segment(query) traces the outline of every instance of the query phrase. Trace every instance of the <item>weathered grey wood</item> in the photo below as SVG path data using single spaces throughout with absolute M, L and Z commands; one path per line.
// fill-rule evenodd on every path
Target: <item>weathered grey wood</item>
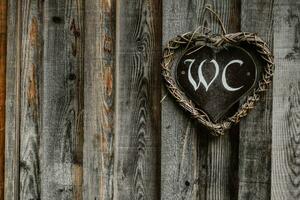
M 115 171 L 114 198 L 127 200 L 136 199 L 159 199 L 159 180 L 160 118 L 160 80 L 161 38 L 161 0 L 151 0 L 149 1 L 139 0 L 137 1 L 118 1 L 117 8 L 117 60 L 116 83 L 116 119 L 115 130 L 116 134 Z
M 218 0 L 164 1 L 155 0 L 143 1 L 98 1 L 88 0 L 84 1 L 58 0 L 50 1 L 8 0 L 7 76 L 5 167 L 5 199 L 174 199 L 296 199 L 300 199 L 298 149 L 300 81 L 299 52 L 300 3 L 294 0 L 276 0 L 273 8 L 273 0 L 241 0 L 241 30 L 256 32 L 273 47 L 273 16 L 275 17 L 274 48 L 276 67 L 273 95 L 270 89 L 253 111 L 240 124 L 240 138 L 236 127 L 224 137 L 214 138 L 188 116 L 173 100 L 165 89 L 161 90 L 160 66 L 162 33 L 164 45 L 172 36 L 195 29 L 199 25 L 208 26 L 214 33 L 222 31 L 216 20 L 210 13 L 203 14 L 203 8 L 208 3 L 219 14 L 229 32 L 240 31 L 240 0 Z M 271 185 L 271 136 L 273 130 L 272 189 Z M 161 104 L 160 99 L 168 94 Z M 162 153 L 160 158 L 160 144 Z
M 20 79 L 15 81 L 20 82 L 20 94 L 19 98 L 20 104 L 20 155 L 19 166 L 20 170 L 19 196 L 20 199 L 40 199 L 40 169 L 39 144 L 40 134 L 39 130 L 40 126 L 40 112 L 39 97 L 40 92 L 38 91 L 40 74 L 42 67 L 42 12 L 42 4 L 38 1 L 25 0 L 27 1 L 22 1 L 21 7 L 27 9 L 22 9 L 20 25 L 22 32 L 21 36 L 22 40 L 20 48 L 21 48 L 21 60 L 20 69 L 21 67 Z
M 209 138 L 207 142 L 208 142 L 207 158 L 207 176 L 206 195 L 206 199 L 213 200 L 218 200 L 236 199 L 237 195 L 235 191 L 236 190 L 237 174 L 237 161 L 238 157 L 236 152 L 238 143 L 238 137 L 237 130 L 234 126 L 231 130 L 227 131 L 225 136 L 218 138 Z M 240 27 L 240 0 L 227 0 L 222 2 L 218 1 L 207 1 L 206 3 L 210 4 L 212 7 L 220 17 L 224 24 L 225 28 L 228 32 L 235 32 L 239 31 Z M 221 29 L 215 17 L 210 14 L 211 17 L 204 16 L 203 25 L 208 25 L 208 27 L 212 29 L 212 32 L 217 33 L 215 32 L 221 33 Z M 235 105 L 230 111 L 231 115 L 236 109 Z
M 200 148 L 199 141 L 200 136 L 197 134 L 195 125 L 190 121 L 188 120 L 188 116 L 183 112 L 173 100 L 164 87 L 163 86 L 162 95 L 162 109 L 161 118 L 162 128 L 161 132 L 162 136 L 161 163 L 161 199 L 167 200 L 176 199 L 198 199 L 200 194 L 204 198 L 206 195 L 205 187 L 206 183 L 206 158 L 202 155 L 206 155 L 207 149 L 203 150 L 203 154 L 198 153 L 200 149 L 207 148 L 207 140 L 203 143 L 204 147 Z M 173 1 L 163 0 L 163 29 L 163 44 L 166 44 L 167 41 L 179 34 L 195 29 L 199 23 L 200 17 L 204 3 L 203 1 L 190 1 L 188 5 L 185 1 Z M 203 159 L 203 168 L 200 168 L 200 159 Z M 199 171 L 201 172 L 201 176 L 199 175 Z
M 115 0 L 101 1 L 87 0 L 85 4 L 85 60 L 84 64 L 85 70 L 84 81 L 85 85 L 84 109 L 85 107 L 84 118 L 85 123 L 84 130 L 85 134 L 84 139 L 84 160 L 83 164 L 84 170 L 84 182 L 83 199 L 113 199 L 114 162 L 114 151 L 115 145 L 114 122 L 119 123 L 114 120 L 114 106 L 115 84 L 116 80 L 114 75 L 115 69 Z
M 260 102 L 258 102 L 255 108 L 246 118 L 241 121 L 240 126 L 239 162 L 239 184 L 238 199 L 255 199 L 265 200 L 270 199 L 271 156 L 272 116 L 271 118 L 272 106 L 272 90 L 270 89 L 261 98 Z M 256 32 L 261 37 L 272 47 L 273 43 L 273 0 L 257 1 L 259 0 L 242 0 L 241 8 L 241 31 L 250 32 Z
M 300 108 L 300 80 L 299 82 L 300 72 L 299 64 L 300 62 L 300 45 L 299 41 L 300 35 L 300 2 L 291 0 L 284 1 L 282 0 L 276 0 L 274 4 L 274 52 L 276 69 L 274 78 L 273 97 L 273 118 L 272 129 L 273 133 L 272 142 L 272 178 L 271 200 L 282 200 L 284 199 L 295 200 L 300 198 L 299 181 L 300 174 L 299 173 L 300 166 L 299 161 L 299 148 L 300 118 L 299 114 Z
M 83 142 L 82 123 L 82 87 L 83 59 L 82 38 L 84 37 L 83 24 L 82 1 L 59 0 L 53 1 L 45 1 L 43 6 L 44 28 L 43 69 L 42 73 L 41 116 L 41 138 L 40 142 L 41 148 L 40 152 L 41 158 L 41 199 L 81 199 L 82 171 L 82 146 Z
M 237 145 L 237 141 L 235 137 L 230 137 L 228 133 L 225 137 L 215 138 L 207 135 L 207 131 L 199 127 L 196 122 L 189 120 L 189 116 L 181 110 L 181 109 L 164 89 L 162 96 L 169 95 L 162 101 L 162 134 L 161 195 L 161 199 L 234 199 L 235 195 L 232 191 L 234 178 L 236 177 L 236 162 L 237 156 L 233 151 Z M 164 44 L 170 39 L 178 34 L 193 30 L 200 25 L 210 27 L 213 32 L 217 33 L 221 30 L 216 20 L 209 13 L 203 14 L 205 5 L 210 4 L 223 20 L 226 27 L 229 31 L 237 31 L 239 28 L 239 2 L 231 0 L 219 2 L 215 1 L 198 1 L 194 0 L 189 2 L 181 1 L 163 1 L 163 42 Z M 237 131 L 233 130 L 231 134 Z
M 6 65 L 7 43 L 7 1 L 2 0 L 4 1 L 0 1 L 0 199 L 4 199 L 4 184 L 5 170 L 4 172 L 5 166 L 5 93 L 6 87 L 5 89 L 6 73 Z
M 20 78 L 20 62 L 21 58 L 20 54 L 21 48 L 21 34 L 20 19 L 21 9 L 20 7 L 21 1 L 8 0 L 8 15 L 7 30 L 9 33 L 7 37 L 7 64 L 6 75 L 7 79 L 6 84 L 6 120 L 5 127 L 6 125 L 5 138 L 5 199 L 17 200 L 19 192 L 19 125 L 20 127 L 19 118 L 19 107 L 20 103 L 19 99 L 20 89 L 20 82 L 18 81 Z

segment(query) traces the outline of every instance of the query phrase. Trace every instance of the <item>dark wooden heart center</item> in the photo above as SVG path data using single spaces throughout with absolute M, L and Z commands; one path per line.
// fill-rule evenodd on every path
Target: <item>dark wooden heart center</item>
M 191 49 L 183 55 L 179 61 L 176 70 L 176 79 L 178 84 L 183 91 L 196 105 L 207 113 L 213 121 L 217 121 L 221 119 L 231 107 L 254 87 L 257 77 L 257 68 L 251 55 L 244 49 L 240 47 L 231 45 L 227 45 L 220 48 L 206 46 L 195 52 Z

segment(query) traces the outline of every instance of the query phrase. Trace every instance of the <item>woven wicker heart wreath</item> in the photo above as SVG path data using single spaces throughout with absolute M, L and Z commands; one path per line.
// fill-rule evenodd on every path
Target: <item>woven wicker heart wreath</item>
M 196 32 L 189 32 L 171 39 L 167 44 L 163 51 L 162 72 L 163 78 L 165 79 L 166 85 L 169 91 L 179 104 L 183 108 L 190 113 L 192 117 L 212 131 L 211 134 L 218 136 L 224 134 L 225 130 L 229 129 L 232 125 L 240 122 L 241 118 L 245 117 L 252 110 L 259 99 L 262 92 L 266 91 L 272 80 L 272 78 L 274 67 L 272 54 L 266 43 L 254 33 L 242 32 L 226 34 L 226 32 L 222 35 L 209 35 L 194 31 Z M 177 52 L 182 50 L 191 48 L 197 46 L 196 50 L 200 49 L 206 45 L 217 47 L 220 47 L 226 44 L 236 45 L 238 46 L 242 43 L 246 43 L 254 47 L 259 56 L 265 62 L 262 77 L 259 81 L 257 86 L 253 91 L 251 95 L 247 96 L 246 100 L 239 108 L 235 114 L 217 123 L 213 122 L 206 113 L 195 105 L 177 85 L 173 75 L 173 62 Z

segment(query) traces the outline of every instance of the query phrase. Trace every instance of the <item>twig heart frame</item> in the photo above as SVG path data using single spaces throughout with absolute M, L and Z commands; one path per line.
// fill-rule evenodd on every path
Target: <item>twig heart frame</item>
M 193 118 L 209 129 L 211 134 L 217 136 L 222 135 L 234 124 L 239 123 L 242 118 L 248 115 L 248 114 L 255 106 L 256 102 L 258 102 L 262 93 L 266 91 L 271 83 L 274 69 L 274 61 L 273 56 L 266 42 L 263 41 L 256 33 L 242 32 L 232 33 L 221 35 L 208 35 L 197 32 L 190 32 L 177 36 L 169 41 L 163 51 L 162 70 L 162 75 L 165 81 L 168 90 L 183 109 L 190 113 Z M 247 43 L 254 47 L 259 57 L 263 60 L 265 64 L 263 68 L 261 78 L 251 94 L 247 96 L 245 100 L 241 105 L 236 113 L 229 117 L 217 123 L 213 122 L 206 113 L 195 105 L 178 86 L 172 72 L 174 59 L 178 51 L 191 48 L 197 45 L 197 49 L 200 49 L 206 45 L 210 45 L 216 47 L 221 47 L 226 44 L 230 44 L 238 46 L 242 43 Z

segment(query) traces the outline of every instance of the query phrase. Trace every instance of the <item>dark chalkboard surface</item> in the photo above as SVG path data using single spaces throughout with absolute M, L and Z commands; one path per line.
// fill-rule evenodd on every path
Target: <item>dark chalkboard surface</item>
M 235 103 L 252 89 L 255 84 L 257 77 L 257 68 L 251 54 L 241 47 L 230 45 L 226 45 L 218 48 L 215 47 L 205 46 L 199 50 L 192 52 L 196 49 L 191 49 L 184 53 L 179 60 L 176 72 L 176 78 L 179 85 L 186 94 L 197 106 L 205 111 L 211 118 L 214 122 L 220 120 L 229 109 Z

